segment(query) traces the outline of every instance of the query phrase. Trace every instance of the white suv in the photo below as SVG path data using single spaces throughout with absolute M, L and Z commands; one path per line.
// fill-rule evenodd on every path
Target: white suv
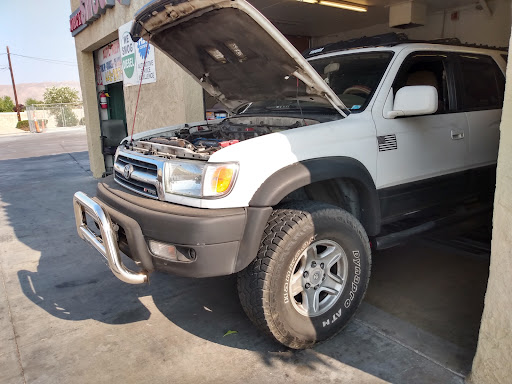
M 95 199 L 77 191 L 74 202 L 78 233 L 104 255 L 116 276 L 129 283 L 145 283 L 153 270 L 191 277 L 218 276 L 239 273 L 238 286 L 241 303 L 253 322 L 279 342 L 293 348 L 306 348 L 337 333 L 351 318 L 363 298 L 370 274 L 371 250 L 390 247 L 449 218 L 459 218 L 462 212 L 471 213 L 492 201 L 504 88 L 505 53 L 498 50 L 405 41 L 402 35 L 389 35 L 334 44 L 308 51 L 306 61 L 269 21 L 244 0 L 217 0 L 185 1 L 157 0 L 137 12 L 132 33 L 134 39 L 145 37 L 162 50 L 235 114 L 230 118 L 163 128 L 126 138 L 117 151 L 113 177 L 100 182 Z M 141 270 L 135 273 L 123 265 L 120 250 L 137 262 Z M 87 224 L 87 215 L 97 222 L 99 232 Z

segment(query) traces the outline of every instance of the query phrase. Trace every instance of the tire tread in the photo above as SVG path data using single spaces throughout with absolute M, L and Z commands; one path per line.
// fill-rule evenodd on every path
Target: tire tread
M 270 295 L 270 281 L 268 277 L 277 266 L 283 246 L 289 239 L 296 226 L 300 226 L 307 220 L 309 215 L 319 210 L 324 210 L 325 214 L 339 217 L 355 231 L 367 248 L 366 253 L 369 257 L 370 251 L 368 238 L 364 229 L 357 219 L 349 213 L 337 207 L 323 203 L 309 201 L 292 204 L 273 211 L 263 232 L 262 241 L 255 260 L 246 268 L 238 274 L 237 284 L 240 301 L 245 312 L 251 321 L 262 331 L 275 340 L 291 348 L 310 348 L 314 343 L 306 344 L 301 340 L 289 334 L 283 334 L 276 323 L 277 319 L 271 314 Z M 364 283 L 366 288 L 370 273 Z M 328 338 L 330 339 L 342 329 Z

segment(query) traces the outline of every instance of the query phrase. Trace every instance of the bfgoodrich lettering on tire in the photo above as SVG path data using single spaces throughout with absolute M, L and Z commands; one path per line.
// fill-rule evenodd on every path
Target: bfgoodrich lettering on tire
M 299 349 L 311 347 L 316 343 L 328 339 L 340 331 L 352 317 L 364 296 L 370 275 L 371 259 L 369 241 L 363 228 L 357 219 L 346 211 L 331 205 L 315 202 L 300 202 L 274 210 L 266 227 L 257 257 L 238 277 L 238 291 L 243 308 L 251 320 L 260 328 L 279 342 L 289 347 Z

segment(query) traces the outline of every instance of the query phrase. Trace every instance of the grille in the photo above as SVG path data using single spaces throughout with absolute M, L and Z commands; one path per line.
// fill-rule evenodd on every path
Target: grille
M 116 182 L 130 190 L 150 198 L 158 199 L 158 168 L 157 164 L 152 163 L 126 156 L 121 153 L 118 156 L 114 165 L 114 178 Z M 131 165 L 131 174 L 126 177 L 124 171 L 126 167 Z

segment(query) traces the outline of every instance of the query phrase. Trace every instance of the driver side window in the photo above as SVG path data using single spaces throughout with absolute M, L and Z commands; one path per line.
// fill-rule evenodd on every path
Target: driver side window
M 408 86 L 427 85 L 436 88 L 438 95 L 438 109 L 436 114 L 451 112 L 449 85 L 448 76 L 448 55 L 443 53 L 421 52 L 417 52 L 410 55 L 404 62 L 401 67 L 393 85 L 394 96 L 398 90 L 403 87 Z

